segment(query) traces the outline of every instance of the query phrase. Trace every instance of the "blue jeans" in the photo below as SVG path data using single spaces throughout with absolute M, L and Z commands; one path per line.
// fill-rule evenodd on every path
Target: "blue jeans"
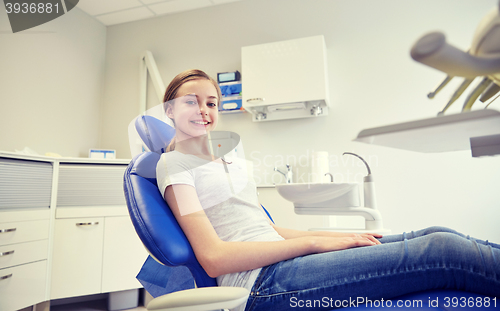
M 263 268 L 252 289 L 245 311 L 262 310 L 289 310 L 300 301 L 322 300 L 325 296 L 332 301 L 341 301 L 359 297 L 373 300 L 382 298 L 389 299 L 409 293 L 435 289 L 456 289 L 494 297 L 500 296 L 500 245 L 475 239 L 447 228 L 439 227 L 431 227 L 419 231 L 384 237 L 380 239 L 381 245 L 348 249 L 340 251 L 304 256 L 280 262 Z M 315 309 L 326 310 L 319 306 Z M 311 311 L 316 308 L 306 308 Z

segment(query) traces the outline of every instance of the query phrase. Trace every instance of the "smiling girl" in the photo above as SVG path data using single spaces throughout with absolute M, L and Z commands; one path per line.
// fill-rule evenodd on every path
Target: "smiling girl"
M 287 229 L 274 225 L 258 203 L 255 182 L 247 176 L 244 164 L 238 158 L 228 159 L 214 156 L 210 150 L 209 137 L 217 124 L 221 93 L 216 82 L 202 71 L 190 70 L 177 75 L 167 88 L 165 96 L 165 112 L 175 125 L 176 135 L 157 165 L 157 178 L 159 188 L 190 243 L 199 262 L 209 276 L 216 278 L 219 285 L 244 287 L 252 291 L 246 304 L 237 310 L 289 310 L 291 301 L 310 301 L 327 297 L 334 300 L 347 300 L 351 297 L 364 297 L 371 299 L 390 298 L 408 293 L 430 289 L 447 288 L 460 289 L 492 296 L 500 293 L 500 246 L 468 237 L 447 228 L 433 227 L 419 231 L 384 237 L 376 234 L 353 234 L 330 232 L 310 232 Z

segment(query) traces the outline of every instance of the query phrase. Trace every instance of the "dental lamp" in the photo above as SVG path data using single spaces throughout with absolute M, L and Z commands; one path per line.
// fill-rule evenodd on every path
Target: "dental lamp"
M 441 84 L 432 92 L 427 95 L 431 99 L 451 81 L 455 77 L 465 77 L 462 83 L 454 93 L 446 105 L 438 115 L 442 115 L 462 94 L 469 86 L 476 77 L 483 77 L 482 81 L 469 93 L 463 105 L 462 112 L 469 111 L 474 103 L 479 98 L 480 102 L 485 102 L 491 98 L 500 91 L 500 0 L 498 6 L 491 10 L 481 21 L 474 35 L 469 51 L 465 52 L 447 43 L 444 33 L 436 32 L 429 33 L 420 38 L 414 45 L 411 50 L 411 56 L 414 60 L 441 71 L 448 75 Z

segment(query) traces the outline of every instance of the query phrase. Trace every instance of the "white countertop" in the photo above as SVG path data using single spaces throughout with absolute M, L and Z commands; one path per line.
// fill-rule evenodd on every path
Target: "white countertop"
M 72 163 L 80 163 L 103 164 L 129 164 L 131 160 L 129 159 L 96 159 L 92 158 L 70 157 L 54 157 L 39 155 L 31 155 L 19 153 L 14 152 L 0 151 L 0 157 L 26 160 L 30 160 L 46 162 Z

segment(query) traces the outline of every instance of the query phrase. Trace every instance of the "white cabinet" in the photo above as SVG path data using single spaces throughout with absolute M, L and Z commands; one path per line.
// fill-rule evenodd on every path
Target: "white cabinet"
M 265 121 L 319 116 L 328 114 L 329 98 L 325 42 L 323 36 L 315 36 L 306 38 L 242 47 L 242 85 L 243 107 L 253 115 L 253 121 Z
M 0 311 L 16 311 L 48 300 L 100 293 L 123 291 L 140 288 L 141 284 L 135 278 L 148 255 L 136 234 L 129 217 L 123 191 L 123 174 L 129 161 L 123 160 L 104 160 L 60 158 L 20 155 L 0 151 Z
M 5 311 L 14 311 L 44 301 L 46 296 L 47 267 L 49 236 L 49 210 L 36 210 L 31 212 L 27 210 L 26 211 L 6 212 L 0 212 L 0 310 Z
M 53 165 L 47 161 L 43 162 L 0 157 L 0 311 L 15 311 L 42 302 L 46 300 L 50 233 L 50 204 L 53 175 Z
M 56 219 L 55 225 L 51 293 L 51 299 L 55 299 L 128 290 L 143 287 L 135 278 L 147 256 L 146 252 L 135 232 L 129 216 L 111 216 L 109 217 Z M 79 213 L 75 210 L 73 215 Z
M 101 278 L 103 246 L 104 222 L 104 218 L 71 218 L 69 219 L 57 219 L 55 223 L 51 286 L 51 299 L 56 299 L 77 296 L 95 294 L 101 292 Z
M 101 293 L 123 291 L 143 287 L 135 278 L 147 256 L 147 253 L 135 232 L 129 216 L 123 191 L 123 176 L 126 166 L 122 164 L 104 164 L 96 165 L 81 163 L 61 163 L 59 169 L 58 195 L 55 224 L 51 286 L 51 299 L 55 299 Z

